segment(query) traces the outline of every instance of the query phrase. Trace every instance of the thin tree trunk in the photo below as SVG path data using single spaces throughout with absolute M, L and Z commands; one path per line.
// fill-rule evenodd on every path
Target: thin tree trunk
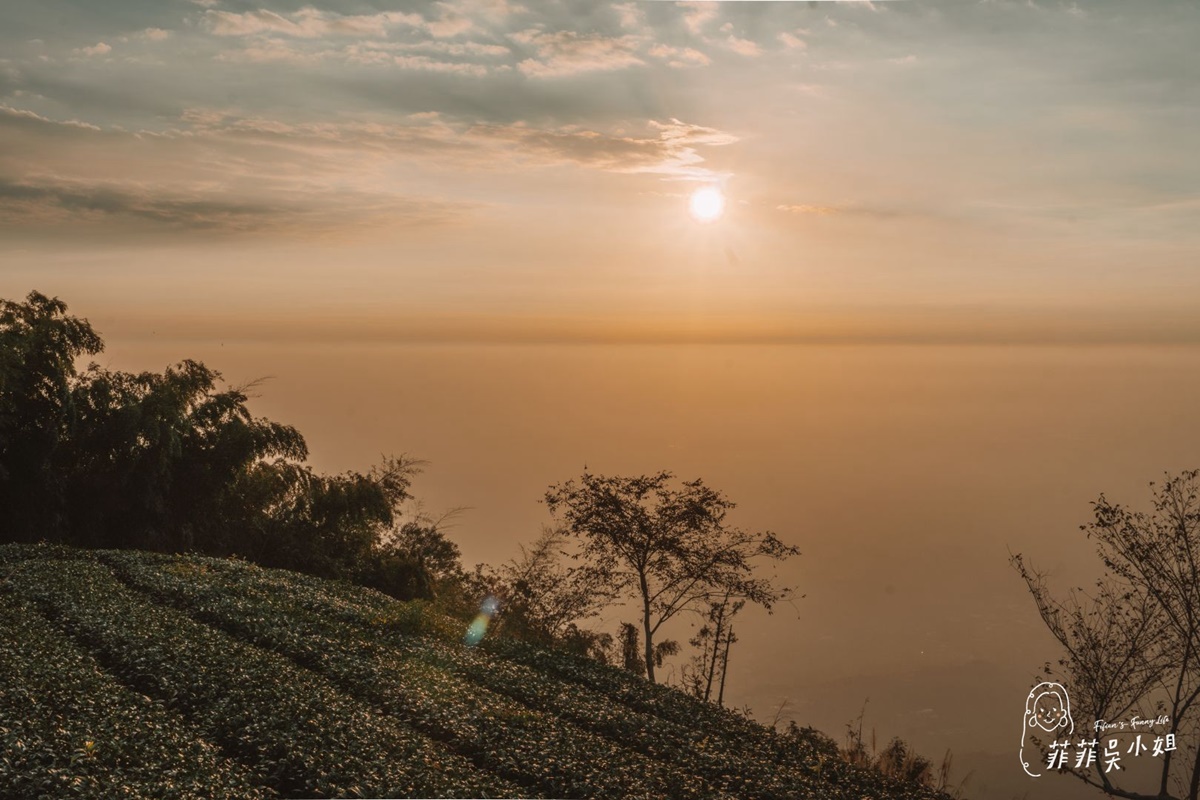
M 725 685 L 729 655 L 729 651 L 732 639 L 732 624 L 726 632 L 725 648 L 722 659 L 721 678 L 718 700 L 718 706 L 723 706 L 723 696 Z
M 718 656 L 718 651 L 722 633 L 725 604 L 721 605 L 717 618 L 713 644 L 712 654 L 708 668 L 707 680 L 704 699 L 707 703 L 711 698 L 711 691 L 717 666 Z
M 645 575 L 641 574 L 639 578 L 643 601 L 643 625 L 645 638 L 644 645 L 644 654 L 647 678 L 651 684 L 656 684 L 653 656 L 653 633 L 651 625 L 651 612 L 649 594 L 649 589 Z

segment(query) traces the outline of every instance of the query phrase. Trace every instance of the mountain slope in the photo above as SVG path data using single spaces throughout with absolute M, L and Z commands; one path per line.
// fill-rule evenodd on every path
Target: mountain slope
M 594 662 L 508 640 L 486 640 L 476 649 L 462 645 L 463 627 L 418 604 L 400 603 L 371 590 L 228 560 L 122 551 L 82 551 L 59 547 L 6 545 L 0 549 L 0 790 L 5 797 L 254 797 L 294 796 L 800 798 L 936 798 L 944 795 L 850 767 L 839 759 L 831 741 L 819 735 L 785 738 L 745 718 Z

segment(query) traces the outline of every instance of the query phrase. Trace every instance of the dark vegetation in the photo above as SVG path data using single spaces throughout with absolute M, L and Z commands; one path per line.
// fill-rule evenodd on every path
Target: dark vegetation
M 1200 470 L 1167 477 L 1161 485 L 1152 484 L 1152 506 L 1148 514 L 1111 501 L 1102 495 L 1093 504 L 1093 521 L 1080 527 L 1094 544 L 1105 572 L 1090 591 L 1078 587 L 1058 597 L 1051 593 L 1046 576 L 1017 553 L 1011 561 L 1025 581 L 1045 625 L 1063 647 L 1064 655 L 1054 664 L 1045 664 L 1044 677 L 1062 684 L 1068 691 L 1076 725 L 1082 720 L 1124 720 L 1135 714 L 1151 720 L 1165 714 L 1168 723 L 1155 727 L 1154 734 L 1173 736 L 1179 746 L 1158 758 L 1152 781 L 1142 771 L 1129 778 L 1120 771 L 1106 771 L 1102 762 L 1080 768 L 1069 762 L 1063 770 L 1112 796 L 1134 800 L 1198 800 L 1200 796 L 1200 707 L 1200 521 Z M 1057 737 L 1047 734 L 1034 741 L 1041 751 L 1043 769 L 1048 765 L 1048 744 Z M 1123 755 L 1133 739 L 1129 733 L 1117 733 Z
M 401 597 L 431 597 L 432 572 L 402 546 L 421 534 L 419 520 L 397 530 L 397 511 L 406 500 L 419 464 L 409 458 L 389 458 L 366 474 L 320 475 L 306 465 L 306 441 L 295 428 L 252 416 L 247 408 L 249 387 L 220 387 L 220 374 L 195 361 L 184 361 L 159 373 L 126 373 L 92 364 L 79 372 L 77 361 L 102 351 L 102 340 L 85 320 L 68 315 L 65 303 L 34 292 L 22 303 L 0 300 L 0 542 L 48 541 L 75 545 L 238 556 L 262 565 L 355 580 Z
M 772 533 L 742 531 L 726 520 L 734 503 L 699 480 L 677 483 L 671 473 L 616 478 L 591 474 L 550 487 L 543 499 L 556 521 L 505 565 L 466 570 L 446 528 L 451 515 L 426 515 L 409 491 L 422 462 L 390 456 L 365 473 L 319 474 L 306 464 L 307 444 L 297 429 L 251 415 L 247 406 L 253 386 L 225 387 L 220 374 L 195 361 L 136 375 L 81 362 L 103 350 L 99 335 L 60 301 L 34 292 L 24 302 L 0 301 L 0 543 L 0 763 L 0 797 L 495 796 L 741 798 L 934 797 L 946 781 L 900 743 L 872 760 L 795 724 L 780 735 L 722 707 L 735 617 L 748 604 L 770 609 L 795 597 L 763 570 L 799 553 Z M 687 616 L 698 622 L 691 661 L 671 676 L 676 689 L 658 686 L 665 661 L 684 652 L 662 627 Z M 613 634 L 588 628 L 589 621 L 615 607 L 634 616 Z M 464 645 L 465 622 L 474 618 L 489 631 L 480 649 Z

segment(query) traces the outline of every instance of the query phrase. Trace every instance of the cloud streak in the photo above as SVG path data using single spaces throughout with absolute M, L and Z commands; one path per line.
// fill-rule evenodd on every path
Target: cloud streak
M 528 77 L 543 78 L 559 77 L 588 72 L 619 70 L 645 64 L 638 52 L 642 40 L 636 36 L 607 37 L 599 35 L 584 35 L 571 31 L 541 32 L 534 29 L 510 35 L 513 41 L 531 47 L 537 57 L 519 61 L 518 69 Z

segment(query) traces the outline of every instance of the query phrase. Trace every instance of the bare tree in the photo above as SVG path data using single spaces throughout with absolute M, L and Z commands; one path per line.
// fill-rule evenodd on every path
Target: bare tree
M 551 514 L 561 514 L 564 534 L 574 536 L 581 542 L 582 571 L 617 591 L 634 593 L 640 607 L 643 639 L 642 650 L 648 681 L 655 683 L 655 669 L 664 651 L 655 647 L 655 637 L 664 624 L 684 611 L 700 612 L 722 597 L 758 604 L 770 610 L 775 602 L 792 597 L 792 589 L 775 587 L 770 579 L 755 575 L 756 561 L 781 561 L 800 552 L 796 548 L 782 543 L 772 532 L 750 533 L 727 525 L 726 516 L 735 504 L 699 480 L 682 483 L 682 489 L 670 486 L 674 475 L 664 471 L 652 476 L 606 477 L 585 472 L 579 480 L 551 486 L 544 497 Z
M 1135 512 L 1102 496 L 1094 503 L 1094 521 L 1080 527 L 1095 543 L 1106 572 L 1090 593 L 1077 588 L 1060 601 L 1049 592 L 1044 574 L 1030 567 L 1019 553 L 1011 560 L 1030 590 L 1044 623 L 1066 651 L 1055 669 L 1046 664 L 1047 677 L 1061 678 L 1076 711 L 1091 719 L 1113 721 L 1132 713 L 1145 714 L 1148 709 L 1167 716 L 1167 730 L 1179 749 L 1163 751 L 1153 792 L 1140 792 L 1118 785 L 1117 771 L 1108 772 L 1097 759 L 1094 770 L 1066 765 L 1066 770 L 1112 796 L 1140 800 L 1200 800 L 1200 750 L 1194 738 L 1199 727 L 1195 707 L 1200 694 L 1200 503 L 1197 499 L 1198 471 L 1189 471 L 1152 486 L 1153 511 Z
M 698 650 L 690 666 L 684 673 L 684 688 L 695 696 L 706 701 L 712 701 L 715 682 L 717 691 L 716 703 L 723 706 L 723 697 L 730 647 L 737 639 L 733 629 L 733 618 L 744 606 L 745 600 L 734 600 L 728 593 L 710 602 L 704 616 L 704 622 L 689 643 Z

